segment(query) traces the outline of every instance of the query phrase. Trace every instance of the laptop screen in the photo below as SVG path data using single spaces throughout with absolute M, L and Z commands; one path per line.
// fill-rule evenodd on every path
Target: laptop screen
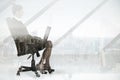
M 47 27 L 46 32 L 45 30 L 44 41 L 46 42 L 48 38 L 51 28 L 52 27 Z

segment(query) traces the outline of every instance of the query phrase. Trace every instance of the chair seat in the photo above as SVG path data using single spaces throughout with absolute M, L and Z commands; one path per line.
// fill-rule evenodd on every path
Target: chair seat
M 16 40 L 15 41 L 17 49 L 17 53 L 18 51 L 17 56 L 20 56 L 28 54 L 33 54 L 37 52 L 38 51 L 35 46 L 35 44 L 28 44 L 24 42 L 20 42 L 18 39 Z

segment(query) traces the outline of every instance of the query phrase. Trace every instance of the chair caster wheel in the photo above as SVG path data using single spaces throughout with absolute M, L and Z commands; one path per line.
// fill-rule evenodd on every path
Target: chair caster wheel
M 40 75 L 38 74 L 36 74 L 36 77 L 40 77 Z
M 18 73 L 15 75 L 20 76 L 20 72 L 16 72 Z

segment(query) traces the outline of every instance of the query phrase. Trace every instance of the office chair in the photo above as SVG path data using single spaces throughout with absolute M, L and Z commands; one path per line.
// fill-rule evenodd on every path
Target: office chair
M 17 40 L 14 40 L 16 45 L 18 54 L 16 55 L 20 56 L 28 54 L 31 54 L 32 55 L 31 66 L 30 67 L 26 66 L 22 66 L 18 68 L 20 69 L 17 71 L 17 75 L 20 75 L 20 72 L 32 71 L 35 72 L 36 76 L 39 77 L 40 77 L 40 76 L 37 71 L 35 64 L 34 56 L 36 52 L 36 54 L 39 58 L 39 54 L 38 51 L 35 47 L 35 44 L 28 44 L 25 42 L 20 42 L 19 39 L 15 39 Z
M 40 77 L 40 76 L 37 71 L 35 64 L 34 56 L 36 52 L 37 57 L 39 57 L 40 56 L 38 52 L 38 49 L 36 48 L 36 44 L 33 43 L 33 36 L 30 35 L 27 30 L 25 25 L 21 22 L 16 20 L 17 19 L 11 18 L 7 18 L 7 23 L 12 37 L 15 43 L 17 50 L 17 56 L 23 56 L 29 54 L 31 54 L 32 58 L 31 62 L 31 66 L 30 67 L 26 66 L 20 66 L 18 72 L 17 70 L 17 75 L 20 75 L 20 72 L 32 71 L 35 72 L 36 76 L 39 77 Z

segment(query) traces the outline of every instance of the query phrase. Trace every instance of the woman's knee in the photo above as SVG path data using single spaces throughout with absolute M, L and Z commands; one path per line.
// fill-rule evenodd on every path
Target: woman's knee
M 49 40 L 49 42 L 48 40 L 45 46 L 46 47 L 52 48 L 53 44 L 52 45 L 52 41 Z

